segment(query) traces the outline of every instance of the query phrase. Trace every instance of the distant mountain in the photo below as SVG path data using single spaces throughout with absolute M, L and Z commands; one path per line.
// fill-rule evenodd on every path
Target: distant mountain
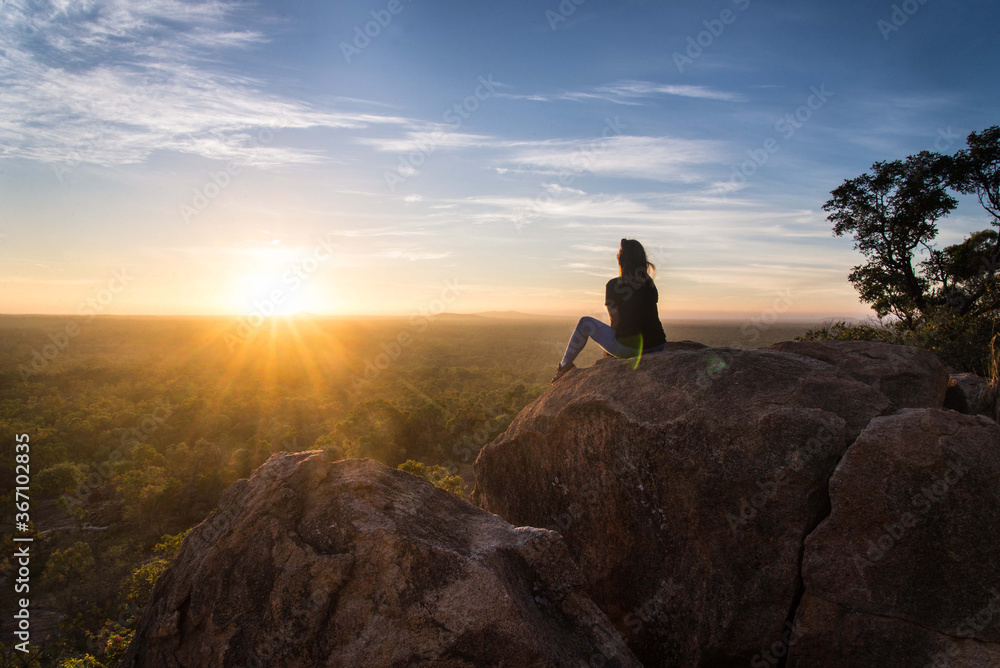
M 430 316 L 431 318 L 439 320 L 453 320 L 457 321 L 466 320 L 473 320 L 477 321 L 482 320 L 482 316 L 478 314 L 465 314 L 444 312 L 446 313 L 435 314 Z
M 561 320 L 566 319 L 571 316 L 563 316 L 543 314 L 531 314 L 510 310 L 505 311 L 492 311 L 480 312 L 474 315 L 480 316 L 485 318 L 506 319 L 556 319 Z
M 543 315 L 526 313 L 514 311 L 487 311 L 476 313 L 451 313 L 447 312 L 438 314 L 430 317 L 441 320 L 458 321 L 462 320 L 473 321 L 482 321 L 483 319 L 504 320 L 564 320 L 570 317 L 568 316 Z

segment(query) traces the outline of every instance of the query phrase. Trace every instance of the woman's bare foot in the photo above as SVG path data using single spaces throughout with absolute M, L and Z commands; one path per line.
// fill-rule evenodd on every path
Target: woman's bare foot
M 554 383 L 558 380 L 570 370 L 576 368 L 574 364 L 571 362 L 565 365 L 560 364 L 557 368 L 556 372 L 552 379 L 551 383 Z

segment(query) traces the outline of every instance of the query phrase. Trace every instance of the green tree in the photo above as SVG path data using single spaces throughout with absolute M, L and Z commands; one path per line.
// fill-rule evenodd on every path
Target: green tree
M 404 456 L 408 459 L 416 459 L 426 461 L 440 462 L 443 456 L 441 449 L 441 440 L 447 431 L 445 414 L 439 406 L 426 404 L 405 415 L 403 427 L 400 436 L 400 456 Z
M 466 486 L 461 476 L 456 474 L 451 474 L 447 468 L 439 465 L 428 466 L 422 462 L 412 460 L 408 460 L 398 466 L 399 470 L 425 478 L 435 486 L 460 496 L 465 497 Z
M 39 472 L 34 481 L 35 487 L 42 498 L 53 498 L 74 490 L 84 481 L 86 477 L 79 467 L 70 462 L 64 461 Z
M 931 292 L 931 300 L 938 305 L 946 305 L 954 316 L 960 317 L 990 313 L 1000 307 L 1000 294 L 996 272 L 996 255 L 1000 238 L 995 231 L 987 229 L 973 233 L 961 243 L 950 246 L 941 251 L 934 249 L 930 250 L 928 259 L 921 263 L 927 274 L 935 279 L 936 285 Z
M 159 576 L 164 572 L 180 548 L 184 537 L 190 530 L 174 535 L 164 535 L 159 543 L 154 546 L 152 558 L 136 567 L 125 580 L 119 593 L 119 601 L 122 605 L 124 611 L 133 611 L 145 606 L 154 585 Z M 127 626 L 136 615 L 132 614 L 121 620 Z
M 53 551 L 46 563 L 41 579 L 42 587 L 47 591 L 52 592 L 57 602 L 63 609 L 74 610 L 81 604 L 80 595 L 87 588 L 96 564 L 91 545 L 82 541 L 77 541 L 65 549 Z
M 405 459 L 404 452 L 406 415 L 385 399 L 375 399 L 363 402 L 353 407 L 347 417 L 339 422 L 334 431 L 333 442 L 339 440 L 347 456 L 374 459 L 389 466 L 396 466 Z
M 969 134 L 967 147 L 948 157 L 926 151 L 903 160 L 875 163 L 870 172 L 844 182 L 824 205 L 836 236 L 850 234 L 867 262 L 854 267 L 849 276 L 862 301 L 870 305 L 880 320 L 879 326 L 850 327 L 840 323 L 829 328 L 808 332 L 805 338 L 857 338 L 896 341 L 931 349 L 952 367 L 983 373 L 989 366 L 989 345 L 994 336 L 1000 304 L 1000 234 L 991 228 L 974 232 L 959 243 L 939 249 L 931 245 L 938 233 L 936 221 L 956 208 L 957 200 L 948 193 L 949 188 L 965 194 L 975 194 L 991 218 L 990 223 L 1000 231 L 1000 126 Z M 918 251 L 925 259 L 914 262 Z
M 927 249 L 938 233 L 936 221 L 954 209 L 958 202 L 947 191 L 948 163 L 939 155 L 926 151 L 906 159 L 873 164 L 871 172 L 848 180 L 832 192 L 832 198 L 824 204 L 836 236 L 852 234 L 857 248 L 867 260 L 865 264 L 854 267 L 849 277 L 864 302 L 870 304 L 880 318 L 892 314 L 908 325 L 929 312 L 933 305 L 928 295 L 932 280 L 914 266 L 914 252 L 919 246 Z
M 949 160 L 948 167 L 949 186 L 964 194 L 976 195 L 982 207 L 991 217 L 990 224 L 1000 230 L 1000 126 L 993 126 L 983 131 L 970 133 L 967 139 L 967 148 L 960 150 Z M 980 310 L 997 310 L 1000 306 L 998 294 L 998 271 L 1000 267 L 1000 234 L 991 230 L 986 230 L 973 235 L 976 239 L 960 258 L 963 271 L 974 279 L 971 284 L 963 285 L 958 293 L 963 314 L 971 311 L 978 306 Z
M 324 451 L 329 461 L 337 461 L 345 458 L 344 450 L 340 443 L 338 436 L 333 433 L 328 433 L 318 437 L 313 446 L 313 449 L 320 449 Z

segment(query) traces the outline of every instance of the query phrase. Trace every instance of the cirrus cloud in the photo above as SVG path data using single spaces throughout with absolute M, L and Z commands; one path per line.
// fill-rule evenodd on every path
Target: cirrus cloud
M 634 178 L 687 183 L 699 181 L 703 179 L 696 169 L 699 165 L 718 163 L 724 159 L 723 147 L 719 142 L 708 140 L 695 140 L 667 137 L 636 136 L 618 135 L 599 140 L 556 140 L 537 142 L 519 149 L 508 160 L 514 164 L 548 172 L 588 172 L 602 176 Z
M 223 160 L 244 159 L 264 168 L 323 160 L 319 152 L 255 141 L 261 130 L 298 129 L 317 127 L 355 129 L 375 124 L 406 124 L 406 119 L 386 115 L 317 109 L 303 102 L 263 92 L 264 82 L 235 73 L 223 64 L 227 53 L 251 48 L 268 40 L 261 32 L 238 25 L 242 5 L 225 2 L 180 2 L 176 0 L 82 0 L 66 3 L 10 0 L 0 18 L 0 106 L 6 110 L 0 122 L 0 157 L 18 157 L 50 163 L 133 164 L 146 160 L 153 151 L 164 150 Z

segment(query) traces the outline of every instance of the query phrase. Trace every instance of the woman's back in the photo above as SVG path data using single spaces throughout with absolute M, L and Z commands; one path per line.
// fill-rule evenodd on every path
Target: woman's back
M 617 340 L 623 344 L 638 349 L 645 349 L 660 345 L 666 341 L 664 330 L 658 316 L 658 293 L 655 284 L 651 278 L 643 282 L 637 287 L 619 276 L 612 279 L 606 284 L 606 303 L 614 304 L 618 311 L 618 317 L 615 329 Z

